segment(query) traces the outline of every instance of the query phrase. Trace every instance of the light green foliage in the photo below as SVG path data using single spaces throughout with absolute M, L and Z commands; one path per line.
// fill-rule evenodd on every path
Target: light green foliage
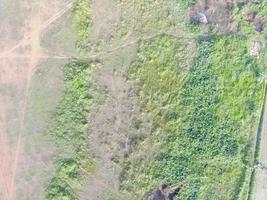
M 218 200 L 237 199 L 246 173 L 247 155 L 246 149 L 251 126 L 255 123 L 254 119 L 260 107 L 263 93 L 262 84 L 257 81 L 257 77 L 259 69 L 257 61 L 249 56 L 247 52 L 246 40 L 232 36 L 222 36 L 208 41 L 200 41 L 198 49 L 199 54 L 185 82 L 183 84 L 183 72 L 179 60 L 179 41 L 171 40 L 165 37 L 140 45 L 138 60 L 133 66 L 131 77 L 140 80 L 140 95 L 144 109 L 150 113 L 153 120 L 153 127 L 149 136 L 136 147 L 138 153 L 133 153 L 125 165 L 122 188 L 134 195 L 134 199 L 141 199 L 152 188 L 164 182 L 175 185 L 185 179 L 187 183 L 178 199 L 204 199 L 214 199 Z M 156 148 L 151 157 L 150 149 Z M 149 149 L 144 147 L 149 145 Z
M 87 143 L 85 136 L 85 132 L 87 128 L 87 116 L 91 105 L 90 86 L 90 64 L 78 62 L 74 61 L 64 67 L 65 80 L 64 84 L 65 90 L 64 96 L 57 110 L 53 124 L 49 130 L 51 136 L 55 142 L 56 145 L 60 147 L 66 147 L 70 148 L 74 151 L 66 157 L 64 156 L 57 155 L 55 159 L 56 173 L 48 186 L 46 192 L 46 200 L 74 200 L 78 198 L 76 193 L 79 188 L 80 190 L 84 179 L 84 173 L 91 173 L 93 170 L 93 162 L 86 147 Z
M 177 39 L 176 36 L 192 37 L 187 30 L 187 20 L 185 8 L 195 2 L 182 0 L 169 1 L 139 0 L 129 1 L 121 0 L 122 9 L 128 12 L 123 15 L 122 21 L 117 30 L 119 38 L 126 36 L 133 30 L 138 30 L 136 34 L 143 36 L 163 31 L 172 32 L 175 36 L 158 36 L 152 39 L 140 42 L 136 60 L 131 66 L 129 78 L 138 81 L 139 94 L 142 111 L 148 113 L 152 122 L 151 128 L 144 138 L 139 138 L 134 144 L 134 150 L 126 159 L 121 161 L 123 172 L 121 178 L 121 189 L 135 200 L 143 199 L 147 192 L 165 182 L 175 186 L 185 179 L 186 184 L 177 199 L 182 200 L 237 200 L 249 167 L 251 167 L 248 155 L 249 148 L 248 142 L 251 129 L 255 124 L 263 96 L 263 84 L 257 80 L 261 68 L 262 60 L 249 56 L 246 39 L 236 36 L 218 36 L 213 38 L 199 39 L 198 44 L 198 55 L 192 65 L 191 61 L 194 57 L 194 50 L 192 40 L 182 39 Z M 94 171 L 94 164 L 86 147 L 87 142 L 84 134 L 87 128 L 87 122 L 86 117 L 92 103 L 90 93 L 90 64 L 78 62 L 72 62 L 64 68 L 65 78 L 65 94 L 49 132 L 57 145 L 68 147 L 73 150 L 68 156 L 59 156 L 55 159 L 56 171 L 54 176 L 47 188 L 46 195 L 47 200 L 66 200 L 77 199 L 77 191 L 81 189 L 85 174 Z M 91 25 L 90 0 L 76 0 L 74 12 L 74 18 L 81 41 L 80 47 L 89 46 Z M 250 35 L 255 33 L 251 26 L 241 24 L 242 33 Z M 110 199 L 119 199 L 116 194 L 111 193 L 105 198 Z M 236 18 L 242 20 L 241 10 L 235 10 Z M 266 5 L 264 0 L 257 8 Z M 184 13 L 178 4 L 183 6 Z M 198 30 L 192 25 L 192 30 Z
M 74 12 L 73 10 L 74 20 L 74 24 L 76 28 L 78 34 L 81 40 L 81 43 L 85 44 L 83 45 L 88 45 L 89 41 L 90 42 L 92 22 L 91 17 L 91 0 L 76 0 L 75 3 Z
M 73 200 L 78 199 L 75 193 L 74 189 L 78 186 L 80 186 L 79 179 L 81 178 L 80 175 L 79 169 L 77 163 L 73 160 L 69 160 L 65 159 L 67 160 L 61 161 L 61 166 L 58 167 L 57 175 L 52 179 L 47 191 L 46 199 L 51 199 L 56 200 L 54 199 L 67 200 Z
M 171 123 L 168 119 L 177 116 L 177 101 L 183 80 L 186 74 L 187 65 L 182 61 L 180 51 L 185 47 L 183 42 L 173 38 L 164 36 L 153 39 L 153 40 L 141 43 L 139 49 L 138 58 L 131 68 L 130 78 L 139 80 L 140 88 L 140 101 L 145 112 L 149 112 L 153 120 L 152 129 L 147 140 L 139 142 L 134 152 L 128 160 L 124 163 L 125 173 L 123 177 L 122 188 L 123 190 L 131 195 L 133 199 L 141 199 L 145 193 L 149 191 L 154 186 L 161 184 L 161 182 L 156 180 L 153 175 L 155 168 L 158 164 L 152 156 L 155 149 L 157 152 L 157 144 L 161 145 L 160 139 L 164 138 L 166 129 L 173 125 Z

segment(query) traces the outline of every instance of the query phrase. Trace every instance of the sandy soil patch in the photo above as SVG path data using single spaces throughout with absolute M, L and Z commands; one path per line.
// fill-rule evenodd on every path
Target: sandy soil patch
M 35 72 L 36 67 L 41 59 L 46 58 L 41 44 L 41 40 L 44 30 L 61 17 L 72 8 L 72 3 L 68 3 L 61 1 L 35 1 L 25 0 L 20 2 L 14 1 L 4 2 L 3 9 L 5 13 L 1 20 L 0 29 L 0 42 L 1 46 L 0 57 L 0 84 L 2 89 L 6 89 L 6 92 L 0 91 L 0 150 L 1 154 L 0 171 L 0 180 L 1 192 L 4 200 L 11 200 L 20 199 L 17 195 L 17 180 L 24 175 L 18 173 L 18 169 L 27 168 L 27 165 L 32 166 L 31 158 L 22 157 L 22 152 L 24 148 L 22 139 L 25 132 L 25 122 L 29 97 L 29 90 L 31 86 L 32 78 Z M 22 191 L 29 199 L 34 191 L 34 187 L 24 186 L 32 190 Z M 35 180 L 34 184 L 38 184 L 38 180 Z M 11 138 L 11 132 L 14 133 Z M 28 162 L 22 162 L 26 160 Z

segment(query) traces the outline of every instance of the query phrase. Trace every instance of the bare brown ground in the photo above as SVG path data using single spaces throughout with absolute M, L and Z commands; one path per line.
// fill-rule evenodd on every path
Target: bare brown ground
M 117 1 L 103 0 L 94 0 L 92 3 L 92 13 L 93 25 L 92 42 L 96 44 L 100 41 L 104 41 L 105 45 L 101 46 L 101 52 L 95 55 L 100 58 L 103 64 L 93 72 L 94 76 L 94 85 L 93 87 L 96 92 L 95 97 L 95 102 L 89 117 L 90 130 L 89 137 L 90 142 L 89 146 L 90 150 L 96 157 L 96 172 L 88 179 L 84 194 L 80 196 L 82 200 L 103 200 L 111 198 L 118 199 L 128 199 L 119 193 L 119 178 L 121 170 L 116 161 L 127 155 L 130 151 L 131 145 L 128 141 L 129 134 L 136 132 L 131 125 L 131 120 L 135 113 L 135 107 L 137 104 L 137 100 L 134 94 L 131 82 L 126 80 L 124 76 L 128 69 L 130 62 L 136 51 L 135 51 L 137 40 L 127 41 L 122 45 L 114 40 L 117 22 L 119 24 L 120 10 Z
M 116 33 L 115 30 L 116 25 L 119 23 L 120 17 L 120 10 L 117 5 L 116 7 L 115 1 L 105 0 L 94 0 L 92 3 L 92 13 L 94 25 L 93 33 L 92 38 L 93 41 L 99 41 L 100 39 L 104 39 L 105 41 L 110 40 L 114 37 Z
M 19 110 L 18 123 L 19 121 L 15 142 L 10 141 L 9 136 L 7 133 L 7 120 L 6 116 L 11 108 L 10 102 L 14 99 L 10 96 L 0 93 L 0 150 L 1 154 L 0 161 L 0 180 L 1 192 L 4 200 L 13 200 L 17 199 L 16 194 L 16 181 L 18 164 L 20 157 L 21 146 L 23 145 L 21 140 L 25 122 L 26 109 L 32 77 L 40 58 L 44 58 L 46 57 L 40 44 L 42 31 L 68 11 L 72 7 L 72 3 L 67 3 L 63 9 L 59 9 L 59 7 L 52 7 L 55 6 L 52 2 L 40 1 L 36 6 L 33 1 L 24 1 L 25 7 L 33 9 L 29 18 L 24 20 L 23 25 L 25 26 L 17 28 L 19 35 L 25 35 L 20 41 L 16 41 L 12 38 L 8 38 L 7 34 L 11 34 L 13 27 L 9 24 L 9 20 L 4 20 L 1 24 L 1 30 L 5 30 L 5 35 L 1 33 L 0 38 L 3 52 L 0 52 L 0 86 L 8 88 L 10 87 L 15 88 L 16 94 L 21 94 L 20 101 L 16 103 Z M 22 57 L 19 55 L 25 55 Z
M 267 199 L 267 100 L 266 98 L 265 103 L 264 112 L 263 117 L 261 134 L 261 138 L 259 146 L 259 166 L 257 166 L 256 171 L 255 182 L 255 186 L 252 199 L 255 200 L 263 200 Z

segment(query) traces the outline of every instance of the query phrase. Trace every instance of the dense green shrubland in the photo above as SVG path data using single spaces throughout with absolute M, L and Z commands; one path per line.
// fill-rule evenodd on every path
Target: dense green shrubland
M 263 93 L 263 85 L 257 79 L 259 68 L 256 59 L 249 56 L 247 52 L 247 40 L 232 36 L 219 36 L 208 41 L 200 41 L 198 47 L 198 55 L 186 79 L 183 84 L 183 69 L 179 62 L 179 42 L 164 37 L 156 40 L 141 44 L 137 61 L 133 65 L 131 75 L 132 79 L 140 79 L 139 85 L 140 89 L 140 99 L 145 111 L 150 113 L 153 120 L 153 127 L 145 140 L 140 142 L 136 147 L 136 152 L 131 155 L 128 161 L 124 163 L 125 172 L 122 178 L 122 188 L 127 192 L 132 193 L 135 199 L 141 199 L 145 193 L 154 187 L 164 182 L 174 185 L 179 184 L 182 180 L 186 180 L 186 185 L 178 199 L 237 199 L 247 168 L 247 147 L 250 131 L 257 120 L 256 114 L 260 107 Z
M 46 200 L 56 200 L 54 199 L 63 200 L 73 200 L 78 199 L 77 190 L 80 190 L 86 174 L 92 172 L 93 168 L 93 161 L 89 156 L 89 152 L 87 152 L 85 132 L 87 128 L 87 116 L 91 105 L 90 86 L 90 64 L 74 61 L 64 67 L 65 81 L 64 85 L 65 91 L 63 98 L 57 110 L 54 121 L 49 130 L 49 132 L 56 145 L 59 147 L 61 152 L 58 152 L 54 159 L 56 171 L 46 191 Z M 64 149 L 70 151 L 64 152 Z M 65 152 L 68 155 L 64 155 Z

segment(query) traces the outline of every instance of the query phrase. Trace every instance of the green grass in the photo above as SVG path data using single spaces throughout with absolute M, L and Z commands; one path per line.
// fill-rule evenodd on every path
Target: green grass
M 241 190 L 248 166 L 247 147 L 251 129 L 257 122 L 257 115 L 262 102 L 263 92 L 263 84 L 257 81 L 260 69 L 257 59 L 248 56 L 246 40 L 235 36 L 219 36 L 209 41 L 199 41 L 198 50 L 199 54 L 194 63 L 185 81 L 183 81 L 184 74 L 179 61 L 179 42 L 164 37 L 141 45 L 139 55 L 131 73 L 132 79 L 140 79 L 139 85 L 140 91 L 140 100 L 145 111 L 150 113 L 153 120 L 153 127 L 145 140 L 140 141 L 136 147 L 136 151 L 124 164 L 124 174 L 122 178 L 122 189 L 126 192 L 133 194 L 133 199 L 139 199 L 144 198 L 145 193 L 164 182 L 174 185 L 185 179 L 187 183 L 178 199 L 214 199 L 218 200 L 237 199 Z
M 94 164 L 93 160 L 90 156 L 90 154 L 87 150 L 87 143 L 85 135 L 87 128 L 87 117 L 91 104 L 92 104 L 90 90 L 90 64 L 74 61 L 64 66 L 64 73 L 65 77 L 64 86 L 65 92 L 63 98 L 58 106 L 54 121 L 49 130 L 50 135 L 54 141 L 56 146 L 58 146 L 63 152 L 66 148 L 71 150 L 67 152 L 67 157 L 62 154 L 57 154 L 54 160 L 56 171 L 51 181 L 46 190 L 46 200 L 73 200 L 78 199 L 77 192 L 82 189 L 83 182 L 87 174 L 90 174 L 94 169 Z

